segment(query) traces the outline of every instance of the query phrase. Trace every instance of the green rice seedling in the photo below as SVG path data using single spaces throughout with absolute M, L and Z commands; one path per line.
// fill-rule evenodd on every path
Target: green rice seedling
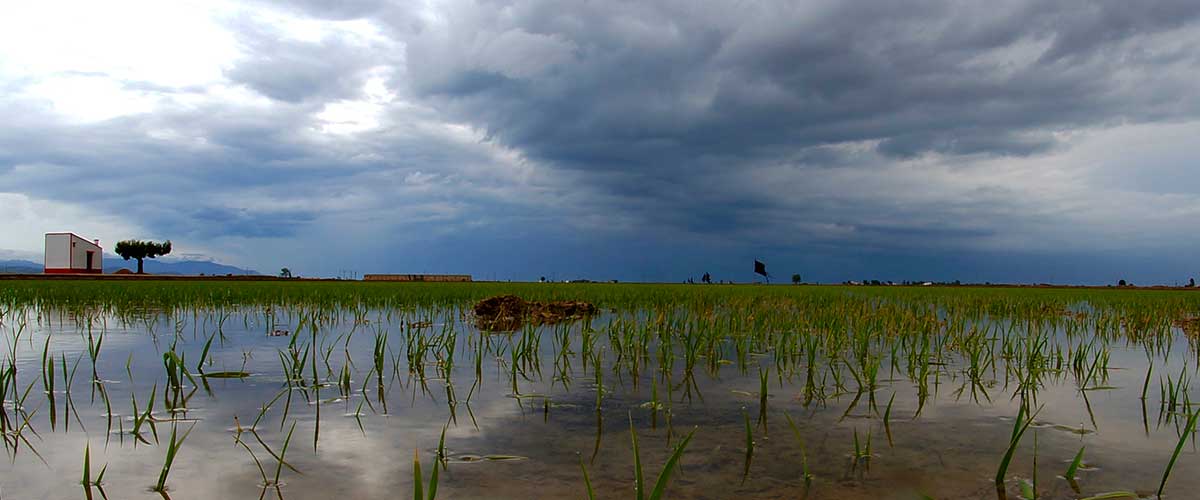
M 589 460 L 594 462 L 595 459 L 598 454 L 602 439 L 603 429 L 603 413 L 601 409 L 597 408 L 595 413 L 596 417 L 596 431 L 592 454 Z
M 414 500 L 432 500 L 436 498 L 436 494 L 438 481 L 438 476 L 440 468 L 435 460 L 433 464 L 433 470 L 430 475 L 429 490 L 428 497 L 424 492 L 423 476 L 421 469 L 418 450 L 414 449 L 413 469 L 414 479 L 414 485 L 413 496 Z
M 593 488 L 585 465 L 581 455 L 577 453 L 579 463 L 583 478 L 588 500 L 595 500 L 596 496 Z
M 637 500 L 645 500 L 643 471 L 638 443 L 637 435 L 633 423 L 632 415 L 629 416 L 632 447 L 634 456 L 635 492 L 635 496 Z
M 443 426 L 432 468 L 429 489 L 428 499 L 432 500 L 436 497 L 438 486 L 439 474 L 439 470 L 443 470 L 447 468 L 445 460 L 445 446 L 444 448 L 446 426 Z
M 1035 428 L 1033 440 L 1033 458 L 1032 481 L 1022 481 L 1020 484 L 1023 496 L 1025 500 L 1037 500 L 1038 496 L 1037 492 L 1038 488 L 1037 461 L 1038 440 L 1037 438 L 1038 434 Z
M 339 380 L 338 385 L 343 397 L 349 397 L 352 391 L 351 384 L 351 375 L 349 365 L 347 364 L 342 366 L 342 369 L 338 379 Z
M 200 376 L 203 379 L 240 379 L 248 377 L 252 374 L 244 371 L 221 371 L 219 372 L 215 372 L 201 373 Z
M 176 425 L 172 425 L 172 431 L 169 439 L 167 443 L 167 450 L 165 460 L 156 484 L 152 491 L 161 492 L 165 492 L 167 479 L 174 461 L 184 441 L 190 433 L 192 429 L 191 427 L 183 436 L 177 439 L 177 430 Z
M 1067 481 L 1072 490 L 1078 494 L 1080 490 L 1076 480 L 1076 475 L 1078 470 L 1082 463 L 1085 447 L 1081 447 L 1069 465 L 1068 468 L 1062 477 Z
M 414 486 L 413 495 L 413 500 L 425 500 L 423 481 L 424 481 L 421 469 L 418 450 L 414 448 L 413 469 L 413 482 Z
M 1112 492 L 1109 492 L 1083 498 L 1079 500 L 1100 500 L 1131 499 L 1138 499 L 1142 498 L 1138 493 L 1130 491 L 1116 491 Z
M 168 390 L 170 397 L 164 396 L 164 402 L 168 409 L 177 409 L 186 408 L 186 403 L 190 396 L 196 390 L 194 386 L 192 391 L 185 394 L 184 383 L 185 379 L 195 386 L 196 381 L 186 367 L 186 360 L 174 351 L 174 344 L 171 349 L 163 354 L 163 363 L 167 376 L 167 384 L 165 388 L 165 394 Z
M 135 394 L 131 394 L 132 405 L 133 409 L 132 415 L 133 419 L 133 427 L 130 432 L 134 438 L 135 446 L 137 442 L 141 442 L 145 444 L 149 444 L 142 435 L 141 429 L 144 424 L 149 423 L 155 436 L 155 440 L 157 443 L 157 435 L 153 420 L 151 417 L 154 405 L 155 397 L 157 390 L 157 383 L 151 391 L 145 411 L 139 411 Z
M 657 478 L 648 500 L 660 500 L 664 498 L 671 474 L 677 468 L 684 451 L 696 432 L 696 429 L 692 429 L 677 445 L 666 463 Z
M 1017 416 L 1014 421 L 1014 425 L 1008 447 L 1000 463 L 995 479 L 995 483 L 999 491 L 1003 491 L 1004 485 L 1004 477 L 1010 464 L 1018 444 L 1021 438 L 1040 411 L 1036 411 L 1026 419 L 1026 413 L 1025 406 L 1021 405 Z
M 285 449 L 277 454 L 271 448 L 254 429 L 247 430 L 256 440 L 277 462 L 277 470 L 275 474 L 276 480 L 279 476 L 281 467 L 286 467 L 290 470 L 298 474 L 303 473 L 284 459 Z M 285 440 L 285 448 L 290 442 L 290 437 L 294 430 L 296 424 L 293 420 L 293 426 L 289 431 L 288 436 Z
M 204 373 L 203 367 L 205 363 L 209 358 L 209 352 L 213 341 L 218 334 L 214 333 L 208 338 L 203 347 L 198 361 L 196 367 L 196 371 L 202 374 Z
M 280 346 L 281 364 L 263 375 L 263 382 L 281 374 L 307 401 L 318 401 L 297 411 L 326 413 L 328 402 L 315 393 L 335 384 L 346 398 L 345 374 L 356 375 L 350 356 L 355 349 L 371 353 L 371 340 L 350 341 L 357 329 L 371 329 L 388 345 L 360 385 L 365 395 L 374 381 L 383 405 L 392 382 L 432 399 L 423 367 L 433 366 L 445 384 L 447 409 L 453 419 L 458 398 L 451 378 L 459 347 L 454 337 L 469 330 L 450 325 L 468 318 L 471 303 L 494 292 L 521 294 L 536 300 L 563 298 L 590 300 L 612 313 L 605 323 L 574 329 L 565 326 L 520 328 L 515 333 L 481 335 L 474 329 L 461 347 L 475 357 L 476 377 L 467 398 L 485 389 L 484 360 L 498 358 L 499 389 L 514 388 L 527 393 L 544 381 L 539 364 L 553 362 L 550 386 L 562 381 L 567 402 L 578 396 L 568 382 L 580 374 L 570 366 L 579 359 L 596 373 L 597 437 L 603 432 L 603 404 L 638 392 L 647 375 L 652 377 L 651 402 L 674 402 L 673 390 L 690 400 L 710 385 L 703 374 L 730 376 L 753 379 L 750 367 L 760 366 L 759 423 L 768 432 L 769 397 L 760 385 L 773 366 L 782 391 L 794 384 L 805 407 L 828 404 L 846 394 L 855 399 L 844 418 L 863 418 L 861 403 L 882 419 L 889 446 L 895 446 L 890 424 L 896 394 L 880 413 L 872 391 L 906 377 L 916 388 L 917 411 L 945 396 L 938 391 L 948 384 L 981 406 L 998 390 L 1019 399 L 1028 417 L 1041 389 L 1075 382 L 1091 412 L 1089 392 L 1105 389 L 1109 351 L 1115 344 L 1144 347 L 1148 364 L 1186 362 L 1184 374 L 1144 368 L 1143 397 L 1153 376 L 1162 378 L 1159 422 L 1182 427 L 1192 411 L 1187 379 L 1194 378 L 1191 331 L 1181 337 L 1170 321 L 1194 316 L 1200 305 L 1200 295 L 1169 292 L 907 288 L 837 288 L 780 290 L 762 287 L 556 286 L 481 283 L 457 287 L 435 284 L 380 286 L 346 283 L 129 283 L 47 282 L 0 287 L 0 329 L 21 321 L 10 311 L 35 315 L 39 326 L 51 325 L 56 335 L 74 323 L 85 341 L 98 346 L 104 333 L 91 327 L 111 317 L 155 342 L 158 330 L 181 362 L 184 344 L 172 345 L 189 324 L 199 348 L 213 338 L 212 325 L 240 314 L 246 330 L 300 324 L 292 331 L 318 335 L 293 335 Z M 12 404 L 28 381 L 41 390 L 46 384 L 34 376 L 20 384 L 7 381 L 0 423 L 7 443 L 27 444 L 13 433 L 32 412 Z M 35 359 L 38 350 L 28 333 L 15 335 L 0 336 L 14 359 Z M 189 380 L 181 369 L 169 374 L 162 399 L 169 411 L 182 411 L 189 388 L 173 389 L 173 379 Z M 49 352 L 42 372 L 61 371 L 54 384 L 70 384 L 70 362 L 50 364 Z M 148 434 L 159 420 L 146 414 L 140 403 L 133 419 L 141 434 Z M 197 365 L 183 365 L 194 374 L 216 363 L 210 346 Z M 348 351 L 344 367 L 330 367 L 331 350 L 339 345 Z M 133 349 L 126 363 L 131 383 L 140 358 L 147 351 Z M 284 389 L 275 398 L 289 395 L 279 429 L 286 430 L 292 390 Z M 362 432 L 361 406 L 377 407 L 376 398 L 364 396 L 355 415 Z M 222 406 L 240 405 L 241 392 L 211 402 Z M 548 358 L 537 342 L 550 331 L 552 353 Z M 386 328 L 400 323 L 400 343 L 387 339 Z M 669 412 L 665 412 L 668 442 L 677 441 Z M 888 362 L 894 380 L 879 380 L 877 373 Z M 654 404 L 649 423 L 657 429 L 660 407 Z M 870 455 L 858 432 L 856 455 Z M 1180 338 L 1187 339 L 1187 356 L 1177 355 Z M 23 426 L 26 437 L 36 437 L 35 425 Z M 102 382 L 93 384 L 93 393 L 107 394 Z M 542 398 L 542 410 L 559 402 Z M 1148 407 L 1142 421 L 1149 435 Z M 668 392 L 658 395 L 659 379 Z M 266 405 L 255 422 L 266 419 Z
M 274 404 L 286 393 L 291 393 L 290 388 L 285 387 L 270 400 L 260 408 L 258 413 L 250 428 L 253 430 L 257 429 L 259 423 Z
M 317 450 L 320 432 L 320 412 L 321 408 L 320 389 L 321 385 L 318 378 L 317 365 L 317 356 L 314 354 L 311 358 L 311 374 L 313 379 L 312 386 L 314 390 L 315 408 L 314 425 L 313 448 L 315 453 Z M 318 336 L 318 328 L 316 322 L 314 321 L 311 328 L 312 336 L 312 341 L 311 345 L 315 347 L 319 346 Z
M 90 443 L 85 445 L 83 469 L 81 484 L 86 488 L 93 487 L 99 487 L 107 468 L 107 464 L 101 468 L 97 476 L 93 479 L 91 475 L 90 450 Z
M 859 434 L 856 427 L 853 432 L 854 448 L 854 453 L 851 460 L 851 470 L 856 469 L 859 463 L 864 463 L 869 470 L 870 462 L 872 457 L 871 444 L 871 432 L 869 428 L 865 435 L 865 444 L 860 444 Z
M 864 455 L 861 449 L 860 444 L 857 428 L 853 429 L 853 435 L 854 451 L 852 456 L 852 460 L 851 464 L 853 468 Z
M 658 475 L 653 488 L 647 496 L 645 490 L 644 477 L 636 431 L 633 424 L 632 416 L 630 413 L 630 428 L 634 459 L 635 489 L 635 497 L 639 500 L 660 500 L 664 498 L 671 475 L 677 467 L 684 451 L 696 432 L 695 428 L 677 444 Z M 589 483 L 588 488 L 590 494 L 591 488 Z M 749 421 L 747 416 L 747 426 Z
M 10 420 L 10 416 L 6 407 L 3 403 L 5 398 L 10 392 L 16 393 L 16 370 L 15 363 L 10 360 L 8 368 L 0 369 L 0 437 L 4 438 L 4 442 L 7 446 L 8 431 L 13 425 Z
M 744 469 L 741 484 L 744 484 L 748 477 L 753 457 L 755 443 L 754 443 L 752 430 L 749 418 L 748 413 L 743 409 L 745 428 L 745 448 Z
M 259 500 L 265 499 L 267 488 L 271 486 L 271 481 L 267 476 L 261 462 L 254 453 L 252 449 L 242 440 L 240 438 L 241 434 L 240 425 L 239 426 L 239 430 L 235 436 L 235 444 L 242 446 L 250 455 L 256 466 L 259 471 L 262 482 L 264 488 L 260 494 Z
M 806 487 L 810 485 L 813 478 L 809 471 L 804 440 L 797 426 L 789 414 L 785 413 L 785 417 L 800 447 L 802 471 L 802 477 L 805 483 Z
M 54 394 L 54 359 L 49 356 L 49 349 L 50 337 L 47 336 L 42 356 L 42 379 L 44 391 L 46 395 L 49 406 L 49 410 L 48 414 L 52 431 L 56 426 L 56 414 L 57 406 Z
M 284 458 L 293 433 L 295 429 L 295 421 L 289 431 L 285 439 L 280 452 L 276 458 L 277 460 L 277 464 L 272 482 L 277 488 L 280 486 L 280 477 L 282 469 L 286 462 Z M 289 469 L 296 470 L 289 465 Z
M 1169 475 L 1173 468 L 1184 445 L 1190 438 L 1195 430 L 1197 422 L 1197 418 L 1200 417 L 1200 410 L 1192 412 L 1180 436 L 1179 440 L 1165 469 L 1156 495 L 1161 498 Z
M 103 333 L 93 337 L 92 331 L 89 328 L 88 333 L 88 354 L 92 364 L 93 374 L 93 381 L 100 380 L 97 371 L 97 363 L 104 337 Z
M 76 421 L 82 429 L 83 425 L 72 398 L 72 387 L 75 374 L 82 359 L 82 355 L 76 358 L 75 362 L 68 371 L 67 359 L 64 352 L 61 356 L 61 368 L 65 397 L 65 404 L 67 411 L 75 416 Z M 64 422 L 64 430 L 68 430 L 69 419 Z

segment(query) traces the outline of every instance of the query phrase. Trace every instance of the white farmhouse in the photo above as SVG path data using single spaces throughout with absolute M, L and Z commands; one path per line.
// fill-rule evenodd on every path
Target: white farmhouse
M 99 244 L 99 240 L 87 240 L 73 233 L 64 232 L 62 233 L 46 233 L 45 238 L 45 250 L 44 273 L 102 273 L 102 249 Z

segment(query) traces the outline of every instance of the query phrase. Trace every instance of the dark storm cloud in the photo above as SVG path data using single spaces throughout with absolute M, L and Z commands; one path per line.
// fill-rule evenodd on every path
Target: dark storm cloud
M 1029 136 L 992 130 L 982 130 L 974 131 L 965 130 L 938 133 L 929 131 L 900 134 L 882 140 L 878 146 L 878 151 L 884 155 L 900 158 L 912 158 L 928 152 L 933 152 L 952 155 L 991 154 L 1001 154 L 1017 156 L 1026 156 L 1049 151 L 1057 144 L 1052 138 L 1045 134 Z
M 1167 74 L 1139 55 L 1161 49 L 1152 36 L 1195 24 L 1200 4 L 1185 1 L 1151 2 L 1135 13 L 1123 2 L 916 2 L 781 2 L 729 3 L 531 2 L 472 6 L 496 13 L 446 17 L 446 30 L 428 30 L 407 45 L 415 89 L 461 118 L 485 127 L 495 138 L 545 160 L 577 168 L 684 168 L 699 155 L 724 155 L 742 158 L 763 154 L 783 145 L 797 149 L 830 143 L 878 139 L 881 153 L 906 157 L 927 153 L 1029 155 L 1052 148 L 1056 129 L 1159 118 L 1164 113 L 1190 118 L 1199 108 L 1190 80 Z M 513 72 L 513 66 L 494 63 L 520 59 L 506 50 L 530 51 L 536 71 Z M 1138 83 L 1151 84 L 1178 104 L 1168 110 L 1159 105 L 1164 95 L 1145 91 Z M 524 44 L 510 43 L 514 33 L 533 40 Z M 561 56 L 537 60 L 535 53 Z
M 315 215 L 306 211 L 297 211 L 258 213 L 243 209 L 231 209 L 220 207 L 206 207 L 190 211 L 185 216 L 198 222 L 201 232 L 190 236 L 205 238 L 233 235 L 252 238 L 257 237 L 285 238 L 293 236 L 306 225 L 314 221 Z
M 1078 134 L 1146 124 L 1187 122 L 1200 117 L 1198 2 L 1167 0 L 1131 4 L 1116 1 L 1006 2 L 931 0 L 860 2 L 822 1 L 488 1 L 358 2 L 262 1 L 220 20 L 241 53 L 217 72 L 225 81 L 189 85 L 113 78 L 124 90 L 159 99 L 151 111 L 83 124 L 57 117 L 54 103 L 21 97 L 37 78 L 0 79 L 0 190 L 85 205 L 138 221 L 153 232 L 210 241 L 287 239 L 313 246 L 344 240 L 354 249 L 372 237 L 384 240 L 367 251 L 338 251 L 344 260 L 366 259 L 382 271 L 400 246 L 434 269 L 449 256 L 495 264 L 537 254 L 513 269 L 533 273 L 542 265 L 583 266 L 596 272 L 628 267 L 652 280 L 656 268 L 696 267 L 708 260 L 771 257 L 771 265 L 836 263 L 855 273 L 913 265 L 949 272 L 946 262 L 980 267 L 987 257 L 942 258 L 968 249 L 981 255 L 1065 242 L 1071 246 L 1045 262 L 1061 262 L 1129 231 L 1130 222 L 1085 219 L 1111 200 L 1088 196 L 1087 173 L 1005 178 L 1003 173 L 1071 149 Z M 1123 183 L 1145 189 L 1157 207 L 1181 202 L 1152 197 L 1191 184 L 1161 178 Z M 1099 170 L 1132 176 L 1138 162 L 1126 161 Z M 371 79 L 386 81 L 387 97 L 363 88 Z M 278 18 L 300 15 L 301 36 Z M 339 133 L 329 120 L 367 124 Z M 1188 152 L 1170 160 L 1182 166 L 1195 157 Z M 506 245 L 505 253 L 484 257 L 495 244 Z M 90 183 L 71 181 L 101 171 Z M 312 266 L 330 265 L 314 252 Z
M 455 117 L 485 129 L 490 137 L 550 166 L 587 173 L 592 183 L 631 206 L 654 207 L 639 213 L 649 227 L 680 228 L 728 235 L 729 228 L 761 222 L 760 205 L 787 206 L 807 222 L 862 227 L 846 237 L 857 239 L 878 233 L 851 213 L 894 210 L 903 217 L 909 208 L 889 205 L 890 192 L 878 193 L 862 207 L 839 210 L 822 201 L 782 201 L 768 187 L 708 185 L 732 170 L 751 177 L 764 164 L 793 163 L 798 179 L 852 161 L 831 145 L 870 144 L 877 157 L 857 151 L 853 155 L 873 165 L 937 154 L 944 157 L 1029 157 L 1061 150 L 1060 131 L 1167 120 L 1189 120 L 1200 114 L 1200 97 L 1194 91 L 1197 57 L 1184 40 L 1194 40 L 1200 2 L 1152 1 L 1133 12 L 1124 2 L 956 2 L 927 0 L 904 2 L 593 2 L 453 3 L 442 23 L 410 37 L 406 46 L 412 86 L 417 95 Z M 999 227 L 934 230 L 898 223 L 888 231 L 898 239 L 907 226 L 917 240 L 963 241 L 1003 230 Z M 1000 226 L 1012 213 L 973 224 Z

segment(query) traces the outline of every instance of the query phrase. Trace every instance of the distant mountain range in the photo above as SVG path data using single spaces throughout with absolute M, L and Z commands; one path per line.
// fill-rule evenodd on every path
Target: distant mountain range
M 209 261 L 194 261 L 190 260 L 176 261 L 161 261 L 147 258 L 144 262 L 144 271 L 150 274 L 173 275 L 224 275 L 228 274 L 237 275 L 260 275 L 257 271 L 240 268 Z M 0 274 L 42 273 L 43 269 L 42 263 L 25 260 L 0 260 Z M 119 258 L 107 258 L 103 259 L 104 270 L 106 274 L 115 272 L 120 269 L 129 269 L 135 271 L 137 266 L 136 260 L 125 261 Z
M 22 260 L 0 260 L 0 274 L 16 274 L 39 273 L 43 272 L 43 265 L 34 262 Z

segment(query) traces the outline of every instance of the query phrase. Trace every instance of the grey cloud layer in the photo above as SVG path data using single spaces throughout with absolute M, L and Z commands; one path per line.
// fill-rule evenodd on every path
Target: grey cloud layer
M 1054 130 L 1107 123 L 1194 116 L 1200 105 L 1191 85 L 1197 60 L 1188 43 L 1197 40 L 1193 29 L 1176 39 L 1157 40 L 1157 35 L 1194 26 L 1200 7 L 1196 2 L 1153 2 L 1136 10 L 1121 2 L 1006 3 L 922 2 L 775 2 L 699 4 L 695 2 L 523 2 L 514 5 L 489 3 L 464 16 L 452 8 L 443 25 L 422 31 L 407 46 L 414 89 L 464 120 L 486 127 L 496 138 L 548 161 L 587 168 L 623 168 L 665 163 L 675 166 L 705 155 L 744 157 L 821 144 L 880 139 L 879 152 L 907 157 L 928 152 L 956 154 L 1033 154 L 1052 146 Z
M 731 171 L 754 180 L 762 164 L 793 163 L 796 182 L 842 163 L 875 164 L 922 157 L 1033 156 L 1063 148 L 1062 132 L 1132 123 L 1194 119 L 1200 110 L 1200 95 L 1193 91 L 1198 59 L 1193 49 L 1200 4 L 1186 1 L 1151 2 L 1134 10 L 1125 2 L 919 2 L 710 2 L 541 2 L 457 4 L 441 25 L 419 32 L 407 45 L 413 91 L 453 116 L 486 129 L 493 138 L 551 166 L 595 172 L 621 172 L 592 177 L 610 192 L 657 207 L 643 212 L 650 225 L 709 229 L 718 232 L 761 219 L 758 207 L 773 189 L 721 182 Z M 876 233 L 894 238 L 975 239 L 1021 221 L 942 221 L 945 231 L 908 225 L 882 226 L 826 203 L 767 202 L 796 211 L 792 223 L 850 224 L 857 236 Z M 858 142 L 874 144 L 873 153 L 858 151 L 849 156 L 822 147 Z M 887 204 L 892 193 L 878 192 L 879 203 L 865 211 L 895 209 L 902 220 L 917 215 Z M 739 186 L 744 191 L 713 196 L 687 196 L 711 191 Z M 862 188 L 852 185 L 828 186 L 842 191 Z
M 588 234 L 616 249 L 663 238 L 709 246 L 713 256 L 729 247 L 802 251 L 924 252 L 999 251 L 1062 243 L 1081 253 L 1117 229 L 1079 226 L 1069 215 L 1090 200 L 1026 189 L 994 170 L 1068 151 L 1078 134 L 1137 124 L 1189 122 L 1198 118 L 1200 2 L 1166 0 L 1131 4 L 1117 1 L 1003 2 L 931 0 L 865 2 L 529 1 L 361 2 L 261 2 L 272 9 L 332 22 L 364 20 L 379 29 L 382 40 L 337 30 L 319 39 L 293 40 L 267 21 L 237 16 L 226 20 L 244 53 L 223 72 L 229 84 L 262 97 L 255 101 L 173 105 L 172 93 L 205 93 L 203 89 L 150 89 L 168 102 L 153 112 L 86 126 L 61 122 L 35 103 L 0 99 L 0 113 L 21 118 L 0 127 L 0 189 L 54 199 L 87 200 L 113 213 L 136 213 L 153 229 L 204 238 L 304 238 L 305 230 L 373 224 L 386 230 L 407 227 L 482 235 Z M 379 127 L 355 134 L 324 134 L 315 115 L 329 104 L 364 99 L 363 83 L 382 74 L 396 99 L 380 104 Z M 66 185 L 60 181 L 93 169 L 106 172 L 98 184 Z M 1088 179 L 1070 171 L 1047 179 Z M 0 81 L 0 88 L 21 88 L 22 82 Z

